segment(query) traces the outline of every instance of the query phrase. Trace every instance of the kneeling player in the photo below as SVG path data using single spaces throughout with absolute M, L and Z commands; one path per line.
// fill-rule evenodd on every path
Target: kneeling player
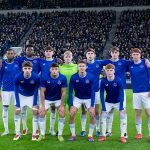
M 15 118 L 15 130 L 16 134 L 13 140 L 19 140 L 20 136 L 20 115 L 21 109 L 25 106 L 26 106 L 30 107 L 33 111 L 33 127 L 32 140 L 36 140 L 36 131 L 38 124 L 38 109 L 37 102 L 38 92 L 38 88 L 40 83 L 40 79 L 37 74 L 32 73 L 32 63 L 30 62 L 24 62 L 22 66 L 22 70 L 24 71 L 17 76 L 16 75 L 15 82 L 15 94 L 16 102 L 15 115 L 14 120 Z
M 50 73 L 46 75 L 45 76 L 45 77 L 41 79 L 41 87 L 40 91 L 41 99 L 41 108 L 39 122 L 41 135 L 39 136 L 38 141 L 45 139 L 45 116 L 46 112 L 50 106 L 51 105 L 55 106 L 55 108 L 57 108 L 59 116 L 58 127 L 58 140 L 62 142 L 64 140 L 62 136 L 63 128 L 64 128 L 65 116 L 64 99 L 65 101 L 66 94 L 67 80 L 65 76 L 59 73 L 59 67 L 57 63 L 53 63 L 50 67 Z
M 115 108 L 116 109 L 119 111 L 120 117 L 120 122 L 121 136 L 120 140 L 122 143 L 126 143 L 126 138 L 125 140 L 124 134 L 126 130 L 127 125 L 126 124 L 126 114 L 123 105 L 124 97 L 124 93 L 122 84 L 121 79 L 117 77 L 114 75 L 115 71 L 115 66 L 111 64 L 107 64 L 109 65 L 106 65 L 105 70 L 106 74 L 106 78 L 103 78 L 101 81 L 100 90 L 100 94 L 102 106 L 102 135 L 99 139 L 98 141 L 101 142 L 106 140 L 106 122 L 107 116 L 111 110 Z M 104 101 L 104 93 L 106 90 L 106 98 Z
M 86 63 L 83 61 L 79 61 L 78 64 L 78 73 L 77 73 L 73 75 L 72 76 L 70 80 L 69 89 L 69 93 L 70 107 L 71 105 L 70 112 L 70 123 L 71 137 L 67 140 L 71 141 L 75 141 L 76 139 L 75 128 L 75 124 L 74 122 L 75 116 L 78 110 L 81 106 L 83 104 L 85 105 L 86 109 L 90 110 L 89 111 L 90 117 L 90 125 L 89 130 L 88 141 L 92 142 L 94 141 L 93 137 L 93 133 L 95 124 L 95 111 L 94 107 L 95 97 L 95 93 L 94 88 L 95 90 L 94 83 L 94 78 L 92 74 L 86 72 Z M 73 100 L 73 97 L 73 89 L 75 93 L 75 96 Z

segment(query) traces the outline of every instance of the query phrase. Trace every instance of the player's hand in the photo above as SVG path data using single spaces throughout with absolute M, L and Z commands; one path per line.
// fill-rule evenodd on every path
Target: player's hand
M 65 110 L 64 105 L 60 105 L 58 109 L 58 111 L 60 115 L 60 116 L 64 116 L 64 114 Z
M 73 106 L 71 106 L 70 111 L 70 116 L 73 116 L 76 112 L 77 108 Z
M 95 115 L 95 111 L 94 107 L 93 107 L 89 108 L 89 110 L 90 116 L 94 117 Z
M 148 92 L 148 97 L 150 97 L 150 92 Z
M 145 59 L 145 65 L 148 67 L 150 67 L 150 61 L 147 59 Z
M 44 117 L 46 112 L 45 107 L 41 107 L 40 114 L 41 117 Z

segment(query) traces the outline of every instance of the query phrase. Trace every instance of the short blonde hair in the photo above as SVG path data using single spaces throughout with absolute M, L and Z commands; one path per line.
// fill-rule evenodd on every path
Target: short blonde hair
M 132 48 L 131 51 L 131 53 L 140 53 L 141 55 L 141 50 L 138 48 Z
M 64 54 L 64 56 L 68 55 L 66 56 L 72 56 L 72 52 L 68 50 L 69 51 L 65 51 Z

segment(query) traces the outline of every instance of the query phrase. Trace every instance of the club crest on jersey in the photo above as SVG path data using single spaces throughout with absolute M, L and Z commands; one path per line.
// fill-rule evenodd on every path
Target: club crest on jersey
M 30 84 L 34 84 L 34 80 L 32 80 L 31 79 Z
M 86 80 L 86 84 L 89 84 L 91 82 L 88 80 Z
M 24 81 L 20 81 L 20 83 L 24 83 Z
M 132 69 L 133 69 L 133 66 L 129 67 Z
M 37 60 L 33 60 L 33 63 L 37 63 Z
M 5 70 L 6 69 L 9 67 L 5 66 Z
M 16 65 L 15 63 L 14 67 L 18 67 L 17 63 Z
M 45 63 L 43 63 L 43 66 L 45 66 Z
M 121 66 L 123 64 L 120 62 L 118 62 L 118 65 Z
M 116 87 L 117 85 L 117 83 L 113 83 L 113 86 Z
M 80 80 L 76 80 L 77 84 L 79 81 Z
M 61 83 L 60 79 L 57 83 L 59 86 Z
M 144 65 L 140 65 L 140 68 L 144 68 Z
M 99 66 L 100 65 L 96 64 L 96 68 L 99 68 Z
M 50 81 L 47 81 L 48 84 L 50 84 Z
M 108 84 L 105 84 L 105 86 L 108 86 Z

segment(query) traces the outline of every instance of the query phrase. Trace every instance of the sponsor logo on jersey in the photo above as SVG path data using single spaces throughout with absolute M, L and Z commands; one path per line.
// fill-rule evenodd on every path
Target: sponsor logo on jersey
M 86 80 L 86 84 L 89 84 L 91 82 L 88 80 Z
M 24 83 L 24 81 L 20 81 L 20 83 Z
M 116 87 L 117 85 L 117 83 L 113 83 L 113 86 Z
M 34 84 L 34 80 L 32 80 L 31 79 L 30 84 Z

